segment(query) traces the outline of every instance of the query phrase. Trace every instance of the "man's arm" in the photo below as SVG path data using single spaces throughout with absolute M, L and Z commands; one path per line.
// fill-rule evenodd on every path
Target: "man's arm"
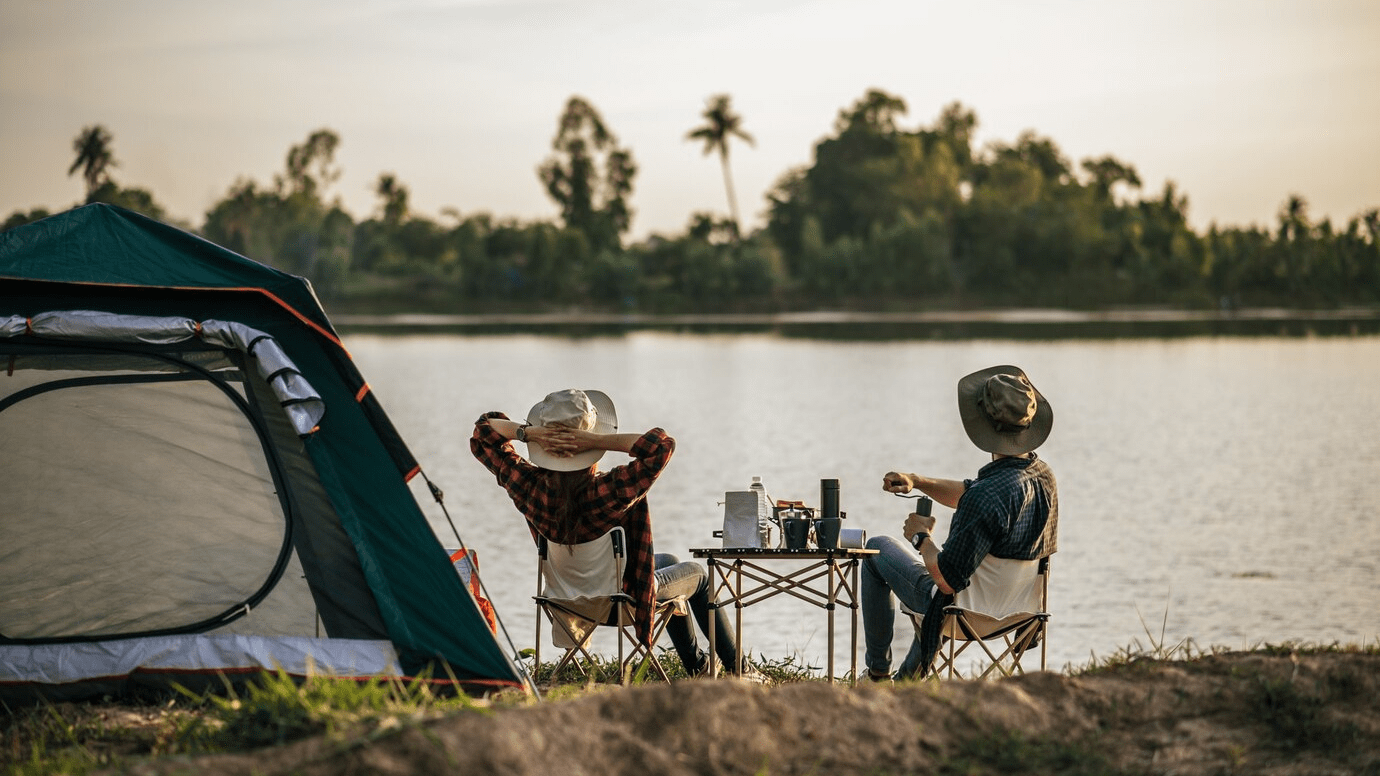
M 548 428 L 532 427 L 527 430 L 528 437 L 539 443 L 549 452 L 555 455 L 574 455 L 591 450 L 602 450 L 630 454 L 633 446 L 644 434 L 639 433 L 601 434 L 588 431 L 555 427 Z
M 903 494 L 915 489 L 920 490 L 937 502 L 951 508 L 956 508 L 958 500 L 966 490 L 964 481 L 925 477 L 912 473 L 889 472 L 884 476 L 883 489 L 889 492 Z
M 555 426 L 531 426 L 503 418 L 488 418 L 488 425 L 500 436 L 508 440 L 518 440 L 520 427 L 526 440 L 539 445 L 550 454 L 559 457 L 568 457 L 590 450 L 602 450 L 629 453 L 633 445 L 643 435 L 638 433 L 604 434 Z M 479 433 L 476 427 L 475 436 Z
M 940 571 L 938 556 L 939 556 L 939 549 L 931 538 L 927 537 L 921 546 L 920 551 L 926 567 L 940 592 L 949 595 L 955 594 L 955 590 L 949 585 Z
M 918 549 L 929 573 L 942 593 L 952 595 L 955 591 L 947 582 L 940 571 L 938 558 L 940 549 L 932 539 L 932 533 L 937 519 L 931 515 L 921 515 L 913 513 L 907 516 L 903 529 L 903 534 L 907 541 L 913 541 L 913 537 L 917 534 L 923 534 L 925 538 Z

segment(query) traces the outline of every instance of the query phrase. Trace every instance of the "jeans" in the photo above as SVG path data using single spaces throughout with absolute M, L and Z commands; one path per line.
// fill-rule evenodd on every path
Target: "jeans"
M 860 592 L 865 644 L 864 663 L 871 674 L 879 676 L 890 673 L 891 654 L 896 608 L 893 595 L 913 611 L 925 613 L 937 587 L 916 550 L 902 540 L 889 536 L 875 536 L 867 541 L 866 548 L 880 551 L 863 559 L 860 577 Z M 919 639 L 912 640 L 910 649 L 897 674 L 903 677 L 913 676 L 919 667 L 920 657 Z
M 655 554 L 656 577 L 658 585 L 658 600 L 665 600 L 682 595 L 686 596 L 693 615 L 707 639 L 709 624 L 709 582 L 707 570 L 701 564 L 693 562 L 680 563 L 674 554 Z M 705 654 L 698 646 L 697 638 L 686 617 L 673 616 L 668 624 L 666 630 L 687 672 L 693 677 Z M 715 622 L 715 651 L 721 664 L 730 672 L 736 658 L 737 646 L 726 610 L 720 607 L 714 610 Z

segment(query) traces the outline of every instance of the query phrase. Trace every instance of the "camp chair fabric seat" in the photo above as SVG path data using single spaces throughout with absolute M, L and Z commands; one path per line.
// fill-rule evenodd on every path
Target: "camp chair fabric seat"
M 957 660 L 969 646 L 977 645 L 986 656 L 986 665 L 978 679 L 997 674 L 1007 676 L 1025 672 L 1021 660 L 1030 649 L 1040 646 L 1040 670 L 1044 670 L 1046 662 L 1045 641 L 1049 616 L 1047 609 L 1049 557 L 1036 560 L 1003 559 L 988 555 L 974 573 L 967 588 L 958 592 L 953 603 L 944 609 L 944 621 L 941 628 L 941 645 L 935 657 L 934 672 L 951 678 L 959 676 Z M 925 614 L 901 605 L 902 612 L 911 618 L 918 639 Z
M 625 533 L 621 527 L 615 527 L 599 539 L 572 545 L 553 544 L 544 537 L 538 537 L 539 562 L 537 603 L 535 662 L 540 667 L 542 618 L 552 623 L 552 645 L 565 650 L 553 673 L 580 656 L 592 661 L 589 647 L 597 628 L 603 626 L 617 628 L 619 669 L 624 683 L 628 680 L 633 663 L 648 664 L 662 680 L 670 680 L 654 651 L 636 638 L 635 603 L 622 587 L 627 558 Z M 687 616 L 688 606 L 685 596 L 658 601 L 654 609 L 651 645 L 655 645 L 673 616 Z M 625 655 L 625 645 L 631 648 Z

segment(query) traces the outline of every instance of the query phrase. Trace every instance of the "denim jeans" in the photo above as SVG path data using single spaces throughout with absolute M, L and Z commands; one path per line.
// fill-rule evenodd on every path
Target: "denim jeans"
M 889 674 L 891 665 L 891 650 L 896 612 L 895 599 L 899 599 L 909 609 L 922 613 L 926 611 L 936 588 L 918 553 L 905 541 L 889 536 L 874 536 L 867 541 L 866 548 L 879 550 L 878 554 L 865 557 L 861 565 L 860 592 L 865 644 L 864 663 L 873 675 Z M 920 659 L 919 640 L 913 638 L 909 652 L 897 673 L 906 678 L 915 674 Z
M 655 554 L 656 577 L 658 585 L 658 599 L 664 600 L 683 595 L 687 596 L 690 609 L 702 632 L 708 635 L 709 619 L 708 595 L 709 589 L 708 571 L 701 564 L 693 562 L 680 563 L 675 555 Z M 699 647 L 688 617 L 673 616 L 666 629 L 687 672 L 693 676 L 704 654 Z M 733 666 L 737 649 L 735 638 L 725 608 L 715 609 L 715 650 L 721 664 L 728 670 Z

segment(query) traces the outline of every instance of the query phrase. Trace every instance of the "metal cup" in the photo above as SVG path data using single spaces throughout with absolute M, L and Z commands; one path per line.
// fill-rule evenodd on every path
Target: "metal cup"
M 867 539 L 866 530 L 857 528 L 841 528 L 838 541 L 841 548 L 865 548 Z

